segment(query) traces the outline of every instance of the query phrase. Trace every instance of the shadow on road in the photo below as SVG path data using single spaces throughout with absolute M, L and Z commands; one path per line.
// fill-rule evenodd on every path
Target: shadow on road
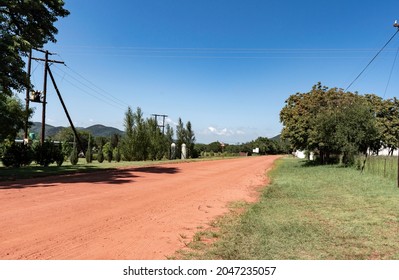
M 134 182 L 134 178 L 141 177 L 146 173 L 165 174 L 175 174 L 179 172 L 179 169 L 174 167 L 158 166 L 146 166 L 146 167 L 111 169 L 94 169 L 82 170 L 83 173 L 67 174 L 62 174 L 58 175 L 52 174 L 47 177 L 45 173 L 38 175 L 41 177 L 30 179 L 18 179 L 11 181 L 0 182 L 0 190 L 29 188 L 36 187 L 51 187 L 60 184 L 64 184 L 68 185 L 78 183 L 83 183 L 120 185 Z

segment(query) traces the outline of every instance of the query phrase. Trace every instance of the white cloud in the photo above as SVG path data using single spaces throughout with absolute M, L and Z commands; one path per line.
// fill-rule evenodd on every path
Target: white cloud
M 245 133 L 244 131 L 240 130 L 235 130 L 226 128 L 220 129 L 214 128 L 216 127 L 209 126 L 207 131 L 208 133 L 217 135 L 222 136 L 227 136 L 240 135 L 244 135 Z

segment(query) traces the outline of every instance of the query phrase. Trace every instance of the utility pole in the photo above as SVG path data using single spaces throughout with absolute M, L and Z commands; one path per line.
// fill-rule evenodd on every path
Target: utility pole
M 48 59 L 49 53 L 47 50 L 45 53 L 45 58 L 44 77 L 43 94 L 42 115 L 42 119 L 41 138 L 41 144 L 43 145 L 45 138 L 45 125 L 46 111 L 46 107 L 47 85 L 47 81 L 48 63 Z
M 397 169 L 397 186 L 399 189 L 399 144 L 398 146 L 398 159 L 397 166 L 398 164 Z M 399 25 L 396 19 L 393 25 L 396 29 L 397 27 L 399 32 Z
M 57 63 L 64 64 L 64 62 L 60 61 L 53 60 L 49 60 L 49 56 L 54 54 L 46 50 L 46 51 L 38 49 L 33 49 L 36 51 L 41 52 L 45 54 L 45 59 L 32 57 L 32 48 L 29 53 L 28 64 L 28 70 L 29 82 L 26 91 L 26 105 L 27 119 L 26 117 L 24 136 L 26 140 L 28 137 L 28 116 L 30 101 L 30 96 L 29 96 L 31 88 L 30 87 L 30 83 L 31 61 L 33 60 L 38 61 L 42 61 L 45 63 L 44 68 L 44 76 L 43 89 L 42 100 L 36 101 L 38 100 L 32 100 L 32 102 L 37 102 L 42 103 L 42 116 L 41 139 L 41 144 L 43 144 L 45 139 L 45 125 L 46 113 L 47 81 L 47 75 L 49 68 L 49 62 L 53 63 Z
M 36 58 L 32 57 L 31 51 L 29 55 L 28 68 L 28 72 L 30 76 L 31 60 L 42 61 L 45 63 L 44 74 L 43 96 L 42 101 L 35 100 L 32 102 L 38 102 L 43 104 L 42 117 L 41 140 L 41 144 L 43 144 L 45 139 L 45 126 L 46 110 L 47 82 L 47 78 L 48 74 L 49 74 L 54 87 L 56 91 L 65 113 L 76 138 L 80 149 L 84 152 L 83 146 L 69 114 L 60 92 L 58 88 L 53 75 L 50 69 L 49 63 L 53 63 L 66 64 L 62 61 L 52 60 L 49 59 L 49 55 L 54 55 L 48 51 L 44 51 L 39 49 L 34 50 L 45 53 L 45 59 L 40 58 Z M 26 109 L 28 113 L 29 107 L 29 103 L 30 99 L 29 96 L 30 86 L 28 86 L 26 96 L 27 96 Z M 25 130 L 25 137 L 27 138 L 27 134 L 28 119 L 26 119 Z
M 154 114 L 151 115 L 155 117 L 155 122 L 157 123 L 158 127 L 161 127 L 162 129 L 162 134 L 164 134 L 165 124 L 165 118 L 169 116 L 166 115 Z M 162 123 L 163 124 L 159 124 L 157 118 L 157 117 L 161 117 L 163 118 Z
M 29 96 L 31 88 L 31 69 L 32 53 L 32 49 L 30 49 L 28 55 L 27 75 L 27 79 L 26 96 L 26 107 L 25 105 L 26 117 L 24 131 L 24 139 L 28 139 L 28 131 L 29 113 L 29 100 L 30 102 Z
M 67 109 L 60 92 L 57 86 L 53 75 L 49 67 L 48 68 L 48 72 L 50 76 L 51 80 L 59 98 L 62 105 L 65 113 L 67 117 L 71 127 L 74 133 L 74 137 L 76 138 L 78 145 L 82 152 L 84 152 L 84 149 L 77 132 L 74 126 L 71 118 L 69 114 Z

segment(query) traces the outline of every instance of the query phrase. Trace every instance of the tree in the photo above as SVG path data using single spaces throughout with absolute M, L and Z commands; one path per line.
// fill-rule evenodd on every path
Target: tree
M 149 139 L 147 131 L 147 127 L 145 122 L 143 118 L 143 114 L 141 108 L 137 107 L 136 111 L 133 115 L 135 123 L 135 127 L 133 135 L 134 135 L 134 145 L 135 149 L 134 150 L 135 160 L 140 160 L 138 161 L 146 160 L 148 157 L 148 153 Z
M 376 124 L 380 137 L 380 141 L 383 147 L 389 149 L 391 155 L 393 152 L 393 150 L 397 149 L 398 145 L 399 133 L 399 101 L 396 97 L 392 99 L 384 100 L 380 97 L 372 94 L 366 94 L 365 98 L 372 108 L 373 113 L 376 119 Z
M 121 160 L 121 156 L 119 147 L 115 147 L 113 152 L 113 156 L 116 162 L 120 162 Z
M 102 147 L 103 154 L 105 155 L 105 159 L 109 162 L 112 162 L 113 154 L 113 147 L 112 149 L 111 144 L 112 143 L 108 142 Z
M 165 139 L 166 143 L 164 144 L 166 145 L 169 152 L 168 157 L 170 159 L 172 159 L 173 155 L 172 156 L 171 146 L 173 142 L 174 144 L 174 131 L 172 127 L 168 124 L 166 126 Z
M 2 142 L 6 139 L 13 140 L 15 139 L 18 133 L 24 126 L 26 119 L 31 115 L 33 111 L 26 112 L 20 100 L 14 97 L 7 96 L 3 94 L 0 94 L 0 142 Z
M 76 141 L 75 137 L 76 137 L 71 127 L 61 129 L 56 135 L 54 135 L 53 139 L 59 141 L 63 141 L 72 142 Z M 87 131 L 83 130 L 77 130 L 77 132 L 80 142 L 82 145 L 84 150 L 83 152 L 87 151 L 88 147 L 88 143 L 90 135 L 91 134 Z M 76 147 L 79 148 L 80 150 L 80 147 Z
M 277 144 L 275 141 L 271 140 L 266 137 L 258 137 L 256 140 L 251 142 L 251 145 L 252 149 L 259 148 L 259 152 L 261 155 L 272 154 L 276 154 L 278 153 L 277 148 Z
M 194 131 L 192 130 L 192 126 L 190 121 L 189 120 L 186 124 L 186 127 L 184 135 L 186 146 L 187 144 L 187 158 L 189 158 L 193 157 L 195 141 L 196 140 L 195 137 Z
M 121 145 L 121 151 L 124 159 L 128 161 L 130 161 L 134 160 L 134 141 L 135 143 L 134 134 L 134 125 L 135 125 L 133 113 L 130 106 L 129 106 L 126 113 L 125 114 L 124 122 L 125 130 L 125 134 L 122 138 Z
M 0 5 L 0 30 L 1 34 L 0 47 L 0 70 L 0 91 L 4 94 L 11 96 L 13 90 L 21 91 L 29 85 L 30 87 L 30 82 L 24 69 L 25 64 L 23 58 L 31 48 L 42 48 L 45 43 L 52 42 L 56 42 L 55 35 L 59 32 L 53 24 L 61 17 L 65 17 L 70 14 L 64 7 L 64 1 L 60 0 L 43 0 L 39 1 L 2 1 Z
M 76 165 L 78 162 L 78 153 L 76 141 L 75 142 L 74 140 L 73 145 L 72 151 L 70 157 L 70 162 L 72 165 Z
M 149 159 L 154 160 L 159 160 L 163 158 L 167 153 L 168 144 L 165 135 L 163 135 L 158 125 L 155 120 L 156 119 L 150 118 L 148 118 L 146 123 L 149 141 L 148 153 Z
M 92 163 L 92 149 L 91 138 L 91 134 L 89 134 L 88 143 L 88 145 L 87 150 L 85 154 L 87 164 L 88 163 Z
M 104 160 L 103 148 L 101 145 L 98 151 L 97 157 L 97 161 L 100 163 L 102 163 Z
M 110 144 L 112 149 L 113 149 L 119 145 L 120 140 L 121 136 L 119 134 L 115 133 L 111 135 Z
M 299 93 L 292 95 L 287 99 L 285 107 L 280 111 L 280 119 L 283 124 L 282 138 L 289 140 L 293 149 L 309 150 L 318 152 L 323 163 L 329 161 L 330 155 L 343 155 L 344 163 L 350 163 L 355 153 L 365 153 L 369 148 L 374 149 L 379 146 L 379 135 L 372 107 L 365 97 L 355 93 L 345 92 L 341 89 L 333 88 L 329 89 L 318 82 L 309 93 Z
M 177 149 L 176 154 L 177 158 L 181 158 L 181 148 L 186 139 L 185 134 L 186 134 L 183 122 L 181 118 L 179 118 L 178 121 L 178 123 L 176 127 L 176 138 L 177 136 L 176 143 Z

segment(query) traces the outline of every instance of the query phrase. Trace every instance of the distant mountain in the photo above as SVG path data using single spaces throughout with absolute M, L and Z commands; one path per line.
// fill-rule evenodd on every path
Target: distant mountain
M 99 124 L 82 129 L 89 132 L 94 136 L 102 136 L 106 137 L 110 136 L 114 134 L 118 134 L 120 135 L 124 134 L 124 132 L 118 129 L 113 127 L 109 127 Z
M 79 127 L 75 128 L 78 130 L 84 130 L 89 132 L 94 136 L 99 136 L 108 137 L 114 134 L 124 135 L 124 132 L 118 129 L 113 127 L 109 127 L 99 124 L 85 128 Z M 56 135 L 59 131 L 65 128 L 65 127 L 60 126 L 56 127 L 49 125 L 46 124 L 45 128 L 45 132 L 46 136 L 52 136 Z M 40 137 L 41 131 L 41 122 L 33 122 L 33 124 L 29 130 L 31 133 L 35 133 L 38 137 Z

